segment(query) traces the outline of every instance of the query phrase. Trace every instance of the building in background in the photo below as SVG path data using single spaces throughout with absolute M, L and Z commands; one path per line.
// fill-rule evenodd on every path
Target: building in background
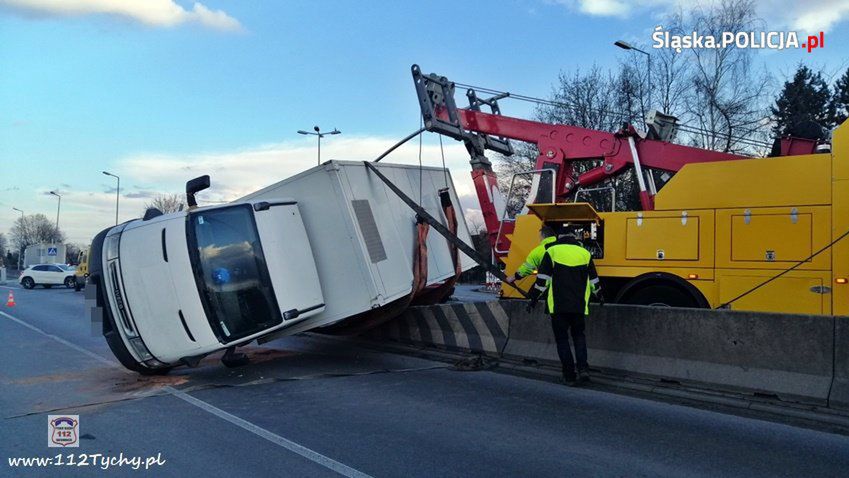
M 66 264 L 66 246 L 63 244 L 41 243 L 29 246 L 25 249 L 23 265 L 24 268 L 37 264 Z

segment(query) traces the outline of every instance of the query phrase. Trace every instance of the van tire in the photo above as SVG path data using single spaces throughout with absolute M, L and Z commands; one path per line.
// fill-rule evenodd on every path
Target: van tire
M 75 278 L 73 276 L 69 277 L 68 277 L 64 280 L 64 284 L 66 288 L 70 288 L 75 287 L 76 282 Z
M 21 285 L 26 289 L 33 289 L 35 286 L 34 280 L 32 278 L 28 277 L 24 277 L 21 281 Z
M 166 367 L 153 369 L 142 366 L 138 366 L 138 367 L 135 371 L 141 375 L 146 376 L 158 376 L 167 375 L 171 371 L 173 367 Z

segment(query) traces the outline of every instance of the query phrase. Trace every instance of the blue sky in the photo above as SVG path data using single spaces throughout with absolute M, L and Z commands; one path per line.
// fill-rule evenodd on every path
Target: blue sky
M 627 53 L 611 45 L 618 38 L 646 46 L 660 14 L 686 2 L 671 0 L 621 1 L 617 0 L 581 1 L 520 0 L 451 2 L 373 1 L 264 1 L 204 0 L 200 3 L 166 0 L 149 0 L 150 8 L 112 0 L 0 0 L 0 215 L 0 232 L 7 232 L 17 214 L 11 207 L 55 217 L 56 200 L 45 192 L 57 188 L 63 195 L 61 224 L 73 242 L 86 243 L 94 233 L 114 222 L 114 181 L 99 172 L 107 169 L 122 176 L 122 220 L 140 215 L 144 199 L 157 192 L 179 192 L 186 179 L 213 171 L 213 189 L 208 200 L 228 200 L 315 164 L 315 142 L 294 132 L 318 124 L 324 129 L 340 128 L 344 134 L 324 140 L 323 159 L 368 159 L 418 126 L 419 113 L 408 69 L 413 62 L 458 81 L 545 97 L 559 71 L 616 64 Z M 817 15 L 802 27 L 826 27 L 827 48 L 810 54 L 794 51 L 761 53 L 758 58 L 773 72 L 784 73 L 800 61 L 831 72 L 849 67 L 848 2 L 809 2 L 807 9 L 827 8 L 827 24 L 817 25 Z M 799 27 L 798 2 L 769 0 L 761 5 L 771 26 L 780 29 Z M 457 143 L 448 139 L 446 153 L 456 181 L 469 192 L 465 152 Z M 502 102 L 504 114 L 529 116 L 531 107 L 521 102 Z M 430 164 L 440 163 L 437 138 L 427 137 L 425 160 Z M 399 160 L 410 161 L 417 151 L 413 145 L 399 152 Z

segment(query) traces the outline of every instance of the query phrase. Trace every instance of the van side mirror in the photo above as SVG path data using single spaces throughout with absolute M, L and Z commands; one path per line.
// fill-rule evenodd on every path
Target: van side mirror
M 204 175 L 199 177 L 198 177 L 191 180 L 186 183 L 187 204 L 190 209 L 198 206 L 195 198 L 195 194 L 210 187 L 210 175 Z

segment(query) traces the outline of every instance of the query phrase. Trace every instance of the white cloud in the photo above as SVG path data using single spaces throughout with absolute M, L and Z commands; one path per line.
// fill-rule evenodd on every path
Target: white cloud
M 186 180 L 204 174 L 210 174 L 213 185 L 207 196 L 208 201 L 226 201 L 234 199 L 300 172 L 316 164 L 316 143 L 310 139 L 300 140 L 228 152 L 201 153 L 185 155 L 142 154 L 120 160 L 118 168 L 138 182 L 161 185 L 169 184 L 180 188 Z M 322 162 L 329 159 L 352 160 L 371 160 L 394 144 L 395 139 L 372 137 L 343 136 L 323 141 L 322 147 Z M 475 194 L 469 172 L 468 155 L 464 147 L 459 143 L 452 141 L 445 144 L 446 165 L 451 171 L 459 195 Z M 383 161 L 406 164 L 418 164 L 418 142 L 413 140 L 391 154 Z M 422 147 L 422 160 L 425 165 L 437 166 L 441 164 L 440 146 L 429 141 Z
M 48 16 L 79 16 L 95 14 L 111 15 L 130 19 L 154 27 L 173 27 L 188 23 L 196 23 L 209 28 L 226 31 L 241 31 L 242 27 L 239 21 L 220 10 L 211 10 L 199 2 L 195 2 L 190 11 L 171 0 L 9 0 L 0 0 L 0 5 L 25 14 Z
M 211 175 L 211 188 L 197 195 L 201 205 L 230 201 L 316 165 L 316 143 L 311 137 L 298 140 L 229 151 L 188 154 L 139 154 L 121 159 L 107 169 L 121 176 L 122 184 L 145 184 L 144 189 L 137 186 L 122 187 L 120 202 L 120 222 L 140 216 L 152 193 L 183 193 L 186 180 L 205 174 Z M 87 244 L 96 233 L 115 223 L 115 193 L 107 190 L 113 183 L 91 184 L 88 188 L 63 191 L 61 226 L 71 242 Z M 468 153 L 461 143 L 444 139 L 445 160 L 467 221 L 483 222 L 471 177 Z M 325 139 L 322 144 L 322 162 L 330 159 L 351 160 L 372 160 L 395 143 L 398 138 L 343 136 Z M 384 162 L 407 164 L 418 164 L 418 141 L 414 139 L 385 158 Z M 422 163 L 426 166 L 442 166 L 440 147 L 434 135 L 427 135 L 422 150 Z M 39 204 L 39 209 L 48 210 L 54 206 L 46 196 Z M 9 221 L 16 219 L 10 212 Z
M 756 9 L 759 16 L 765 20 L 771 29 L 791 29 L 806 33 L 811 33 L 829 30 L 839 23 L 849 18 L 849 0 L 762 0 L 756 2 Z M 565 5 L 571 9 L 594 16 L 603 16 L 626 17 L 635 12 L 652 12 L 660 14 L 681 8 L 685 10 L 720 3 L 721 0 L 704 0 L 698 1 L 682 0 L 552 0 L 556 3 Z

